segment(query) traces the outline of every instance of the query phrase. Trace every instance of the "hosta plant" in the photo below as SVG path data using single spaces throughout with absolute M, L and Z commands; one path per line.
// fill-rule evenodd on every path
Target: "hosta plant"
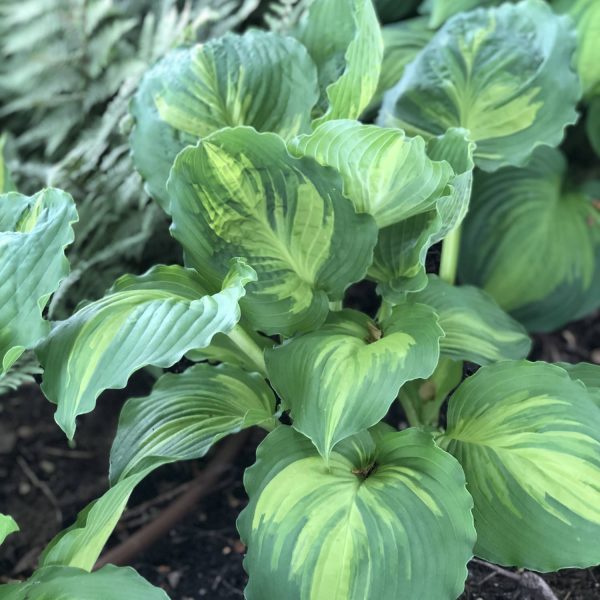
M 185 265 L 157 265 L 142 275 L 125 275 L 99 300 L 82 304 L 68 320 L 48 324 L 43 310 L 67 269 L 64 253 L 77 217 L 71 197 L 51 188 L 29 197 L 13 192 L 0 196 L 1 260 L 0 348 L 4 370 L 27 349 L 34 349 L 44 369 L 42 391 L 56 406 L 56 422 L 72 440 L 78 415 L 91 412 L 104 390 L 124 388 L 133 372 L 149 366 L 168 369 L 185 357 L 194 364 L 181 373 L 165 372 L 146 396 L 130 399 L 124 406 L 110 456 L 110 488 L 47 546 L 31 579 L 0 588 L 0 599 L 51 598 L 59 588 L 65 599 L 165 598 L 130 570 L 108 566 L 91 572 L 137 483 L 163 464 L 203 457 L 219 439 L 249 427 L 263 428 L 265 435 L 243 480 L 249 500 L 238 521 L 249 579 L 244 595 L 251 600 L 455 599 L 462 591 L 470 557 L 541 571 L 600 564 L 600 366 L 527 362 L 531 344 L 525 328 L 478 286 L 456 285 L 462 221 L 488 224 L 478 211 L 513 210 L 518 201 L 542 203 L 537 177 L 549 175 L 548 194 L 558 225 L 545 234 L 587 245 L 583 230 L 567 224 L 597 218 L 578 191 L 564 191 L 556 180 L 567 168 L 557 149 L 566 126 L 576 121 L 580 87 L 572 63 L 575 41 L 573 23 L 540 0 L 483 8 L 451 17 L 404 69 L 401 81 L 385 95 L 378 125 L 359 121 L 382 86 L 383 37 L 371 0 L 316 0 L 288 35 L 254 30 L 171 52 L 146 73 L 133 100 L 132 156 L 151 193 L 172 221 L 171 233 L 183 249 Z M 343 307 L 347 289 L 366 278 L 374 282 L 381 301 L 376 315 Z M 560 262 L 553 269 L 574 285 L 599 285 L 587 247 L 581 274 Z M 474 270 L 495 267 L 493 233 L 472 245 L 483 257 Z M 527 210 L 521 208 L 524 234 L 506 238 L 517 262 L 527 247 Z M 443 239 L 440 274 L 426 272 L 427 251 Z M 409 426 L 399 431 L 388 414 L 398 400 Z M 2 515 L 0 536 L 15 532 L 15 522 Z M 464 361 L 482 368 L 462 383 Z M 430 1 L 433 27 L 446 14 Z M 563 315 L 574 317 L 592 304 L 578 298 L 582 306 Z M 462 241 L 466 248 L 476 232 L 466 230 Z M 509 286 L 514 271 L 503 268 Z M 472 188 L 477 198 L 469 212 Z

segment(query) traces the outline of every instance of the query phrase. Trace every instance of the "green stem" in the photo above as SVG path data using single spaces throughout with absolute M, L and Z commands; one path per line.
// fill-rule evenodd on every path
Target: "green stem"
M 443 243 L 440 268 L 439 273 L 440 278 L 448 283 L 454 285 L 456 278 L 458 263 L 461 234 L 461 226 L 459 225 L 448 234 L 444 239 Z
M 334 312 L 341 311 L 343 308 L 343 304 L 342 300 L 338 300 L 340 301 L 330 301 L 329 303 L 329 307 L 330 311 L 336 311 Z
M 264 352 L 240 325 L 236 325 L 227 335 L 231 340 L 250 360 L 256 368 L 259 373 L 266 377 L 267 373 L 264 357 Z
M 400 392 L 398 399 L 404 411 L 406 417 L 410 426 L 414 427 L 418 427 L 422 426 L 422 422 L 412 402 L 410 397 L 406 394 Z
M 381 304 L 379 308 L 376 317 L 376 321 L 380 322 L 386 319 L 390 316 L 392 312 L 393 306 L 390 302 L 385 299 L 382 299 Z

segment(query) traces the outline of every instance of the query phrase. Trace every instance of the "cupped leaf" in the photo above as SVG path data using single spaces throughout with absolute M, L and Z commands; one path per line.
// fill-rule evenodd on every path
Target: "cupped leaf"
M 437 317 L 431 308 L 417 304 L 395 308 L 390 317 L 377 326 L 363 313 L 349 310 L 331 313 L 325 325 L 319 330 L 291 340 L 281 346 L 266 351 L 265 358 L 269 380 L 282 399 L 284 407 L 290 409 L 294 427 L 312 440 L 321 455 L 327 459 L 338 442 L 377 423 L 384 417 L 402 385 L 409 380 L 430 376 L 439 360 L 439 340 L 443 333 L 437 323 Z
M 562 368 L 548 364 L 521 361 L 498 363 L 481 369 L 461 385 L 450 401 L 448 411 L 448 430 L 440 443 L 457 458 L 465 471 L 468 488 L 474 500 L 474 513 L 477 536 L 476 554 L 495 563 L 548 571 L 569 567 L 586 567 L 600 563 L 600 412 L 581 383 L 570 379 Z
M 0 195 L 11 191 L 15 191 L 16 189 L 12 180 L 11 175 L 5 161 L 4 151 L 5 139 L 5 135 L 0 135 Z
M 435 275 L 429 275 L 427 287 L 421 291 L 407 296 L 407 304 L 419 303 L 431 306 L 439 316 L 439 324 L 445 334 L 439 344 L 442 355 L 455 360 L 464 360 L 484 365 L 495 361 L 525 358 L 531 349 L 531 341 L 525 329 L 500 308 L 489 294 L 473 286 L 454 286 L 444 281 Z
M 41 316 L 49 298 L 69 271 L 69 265 L 63 250 L 74 240 L 73 225 L 78 219 L 73 200 L 70 195 L 58 189 L 47 188 L 30 197 L 13 192 L 0 195 L 0 372 L 6 371 L 26 349 L 31 348 L 48 334 L 51 325 Z
M 570 364 L 566 363 L 558 363 L 558 365 L 567 371 L 571 379 L 581 381 L 586 387 L 591 398 L 600 409 L 600 365 L 585 363 Z
M 310 130 L 311 112 L 319 97 L 316 68 L 304 47 L 294 39 L 260 31 L 250 31 L 242 35 L 229 34 L 201 45 L 173 50 L 146 73 L 132 102 L 131 110 L 136 123 L 131 142 L 135 165 L 146 181 L 151 194 L 168 212 L 169 198 L 165 186 L 172 163 L 180 150 L 217 130 L 227 126 L 248 125 L 262 131 L 274 131 L 286 138 Z
M 187 263 L 201 273 L 208 286 L 214 289 L 225 273 L 230 256 L 245 255 L 258 273 L 258 283 L 248 286 L 248 295 L 242 305 L 246 319 L 257 329 L 266 333 L 290 335 L 319 327 L 326 318 L 329 300 L 340 300 L 348 285 L 363 278 L 370 263 L 377 234 L 376 224 L 370 215 L 355 213 L 351 203 L 342 195 L 342 182 L 338 174 L 322 167 L 310 158 L 295 159 L 288 153 L 284 141 L 275 134 L 261 134 L 250 128 L 240 127 L 222 130 L 181 153 L 176 160 L 169 182 L 169 190 L 172 198 L 173 236 L 184 246 Z
M 320 165 L 332 167 L 342 175 L 344 195 L 351 200 L 357 213 L 371 213 L 380 229 L 436 207 L 435 203 L 445 190 L 454 173 L 448 162 L 434 162 L 427 155 L 425 142 L 421 137 L 407 138 L 402 130 L 382 128 L 374 125 L 364 125 L 356 121 L 339 120 L 327 122 L 317 128 L 313 134 L 292 140 L 289 146 L 296 155 L 313 157 Z
M 380 27 L 371 0 L 317 0 L 311 5 L 298 33 L 298 38 L 308 50 L 317 67 L 321 96 L 317 110 L 317 118 L 314 122 L 315 126 L 332 119 L 357 119 L 368 105 L 377 88 L 383 54 L 383 43 Z
M 213 366 L 201 363 L 180 374 L 166 374 L 158 380 L 149 396 L 129 400 L 123 408 L 111 454 L 111 480 L 115 482 L 143 469 L 147 464 L 176 456 L 181 460 L 201 457 L 221 438 L 254 425 L 266 424 L 274 426 L 275 400 L 274 394 L 261 376 L 255 373 L 248 373 L 236 367 L 228 365 Z
M 598 59 L 600 52 L 600 3 L 595 0 L 554 0 L 553 5 L 557 11 L 569 14 L 575 21 L 577 33 L 577 46 L 575 56 L 576 67 L 582 84 L 584 95 L 590 96 L 600 93 L 600 63 Z
M 0 513 L 0 545 L 4 542 L 7 536 L 18 531 L 19 531 L 19 527 L 15 520 L 11 516 Z
M 308 440 L 290 427 L 281 426 L 267 436 L 258 449 L 256 464 L 246 471 L 244 482 L 250 501 L 238 520 L 240 535 L 249 548 L 243 565 L 250 575 L 245 593 L 248 600 L 277 600 L 283 597 L 298 600 L 399 599 L 455 599 L 463 588 L 466 575 L 466 562 L 470 559 L 475 538 L 471 513 L 472 500 L 465 489 L 464 476 L 458 464 L 446 453 L 437 448 L 428 434 L 413 429 L 401 432 L 365 432 L 341 443 L 332 454 L 328 467 Z M 436 576 L 431 578 L 431 565 L 436 565 Z
M 439 31 L 428 45 L 406 69 L 402 81 L 385 95 L 380 121 L 383 125 L 400 127 L 411 133 L 439 135 L 451 127 L 462 127 L 470 131 L 471 139 L 477 143 L 475 158 L 478 166 L 491 172 L 505 165 L 523 165 L 537 145 L 556 146 L 561 141 L 565 127 L 577 120 L 576 105 L 580 95 L 579 79 L 571 67 L 571 60 L 575 47 L 575 38 L 569 18 L 555 14 L 543 0 L 525 0 L 517 4 L 505 4 L 497 8 L 481 9 L 455 16 Z
M 523 169 L 507 168 L 493 174 L 480 174 L 476 177 L 470 211 L 464 223 L 460 256 L 459 273 L 461 280 L 481 287 L 493 296 L 498 304 L 532 331 L 550 331 L 593 310 L 600 305 L 600 214 L 591 197 L 563 182 L 568 164 L 558 150 L 539 147 L 528 165 Z
M 451 129 L 443 135 L 430 140 L 427 148 L 429 157 L 434 161 L 445 160 L 453 167 L 454 175 L 450 181 L 451 187 L 449 192 L 438 199 L 433 209 L 414 216 L 380 230 L 373 262 L 369 270 L 369 277 L 378 283 L 378 293 L 391 303 L 402 302 L 406 292 L 419 291 L 427 285 L 425 266 L 427 252 L 431 246 L 439 242 L 451 231 L 460 225 L 468 211 L 472 184 L 474 144 L 469 141 L 465 130 Z
M 124 600 L 169 600 L 167 594 L 161 589 L 152 585 L 144 579 L 133 569 L 129 567 L 117 567 L 113 565 L 107 565 L 93 573 L 76 568 L 66 567 L 49 567 L 38 569 L 26 582 L 0 586 L 0 597 L 4 600 Z
M 48 338 L 35 350 L 45 370 L 42 389 L 49 400 L 57 404 L 56 421 L 70 438 L 74 436 L 76 416 L 92 411 L 97 398 L 105 389 L 118 389 L 125 386 L 130 375 L 147 364 L 166 368 L 174 364 L 189 350 L 209 345 L 214 334 L 230 332 L 240 318 L 239 300 L 245 295 L 244 285 L 256 278 L 255 272 L 241 258 L 231 262 L 231 270 L 224 281 L 222 291 L 208 296 L 195 271 L 177 266 L 160 266 L 139 277 L 125 276 L 119 279 L 104 298 L 86 305 L 67 320 L 56 324 Z

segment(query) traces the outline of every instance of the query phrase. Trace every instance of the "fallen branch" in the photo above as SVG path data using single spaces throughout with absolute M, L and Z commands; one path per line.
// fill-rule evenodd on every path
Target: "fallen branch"
M 550 587 L 541 576 L 530 571 L 516 572 L 511 571 L 479 559 L 474 559 L 471 561 L 492 571 L 517 582 L 522 586 L 535 594 L 541 600 L 559 600 Z
M 188 489 L 165 509 L 151 522 L 137 531 L 120 544 L 109 550 L 99 559 L 94 567 L 95 571 L 108 563 L 120 566 L 129 564 L 138 554 L 163 537 L 196 506 L 199 500 L 218 489 L 217 483 L 220 476 L 231 468 L 233 461 L 244 445 L 248 438 L 248 430 L 227 439 L 204 469 L 191 481 Z

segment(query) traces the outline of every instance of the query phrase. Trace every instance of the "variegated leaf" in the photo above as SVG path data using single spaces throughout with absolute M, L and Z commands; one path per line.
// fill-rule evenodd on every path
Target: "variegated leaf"
M 321 95 L 316 116 L 315 126 L 332 119 L 357 119 L 368 105 L 377 88 L 383 54 L 383 43 L 380 27 L 371 0 L 316 0 L 311 6 L 298 34 L 298 38 L 306 47 L 317 66 Z
M 116 436 L 112 447 L 110 473 L 111 481 L 116 482 L 132 475 L 150 463 L 168 459 L 187 460 L 204 456 L 211 446 L 223 437 L 254 425 L 275 426 L 275 396 L 262 377 L 255 373 L 248 373 L 237 367 L 223 364 L 217 367 L 201 363 L 180 374 L 166 374 L 158 380 L 149 396 L 129 400 L 122 409 Z
M 296 155 L 312 157 L 321 165 L 335 168 L 342 176 L 344 195 L 351 200 L 357 213 L 371 213 L 380 229 L 432 209 L 445 190 L 454 173 L 448 162 L 434 162 L 427 155 L 425 142 L 421 137 L 407 138 L 402 130 L 382 128 L 374 125 L 364 125 L 356 121 L 340 120 L 327 122 L 317 128 L 313 134 L 291 140 L 289 146 Z
M 600 365 L 585 363 L 570 364 L 566 363 L 558 363 L 558 365 L 567 371 L 571 379 L 581 381 L 586 387 L 591 398 L 600 409 Z
M 22 583 L 8 584 L 0 587 L 0 599 L 5 600 L 124 600 L 169 600 L 167 594 L 161 589 L 152 585 L 144 579 L 133 569 L 129 567 L 117 567 L 113 565 L 107 565 L 93 574 L 77 568 L 63 567 L 50 567 L 38 569 L 28 580 Z
M 481 287 L 493 296 L 498 304 L 532 331 L 550 331 L 593 310 L 600 305 L 600 213 L 584 190 L 565 186 L 567 163 L 558 150 L 539 147 L 525 169 L 508 168 L 493 174 L 480 174 L 476 177 L 470 211 L 464 223 L 460 256 L 459 273 L 461 280 Z
M 600 93 L 600 62 L 597 58 L 600 54 L 600 3 L 596 0 L 554 0 L 553 5 L 558 12 L 566 13 L 574 19 L 577 30 L 577 45 L 575 55 L 575 59 L 584 95 L 590 97 Z
M 69 265 L 64 253 L 65 248 L 73 241 L 74 235 L 72 226 L 77 220 L 77 214 L 73 200 L 69 194 L 57 189 L 47 188 L 30 197 L 14 192 L 0 195 L 0 373 L 6 371 L 26 349 L 31 348 L 48 334 L 51 325 L 41 315 L 52 293 L 56 291 L 61 280 L 68 274 Z
M 501 309 L 490 295 L 476 287 L 470 286 L 453 286 L 434 275 L 429 275 L 427 287 L 421 291 L 407 296 L 407 304 L 419 303 L 431 306 L 439 317 L 439 323 L 445 334 L 440 343 L 441 354 L 455 360 L 464 360 L 483 365 L 496 361 L 525 358 L 531 349 L 531 341 L 525 329 Z
M 18 531 L 19 531 L 19 527 L 15 520 L 11 516 L 0 513 L 0 545 L 3 543 L 7 536 Z
M 477 143 L 475 158 L 477 165 L 490 172 L 506 165 L 523 166 L 537 145 L 557 146 L 562 139 L 565 127 L 577 120 L 576 104 L 581 94 L 577 76 L 571 67 L 571 59 L 575 46 L 575 38 L 569 18 L 555 14 L 543 0 L 525 0 L 517 4 L 505 4 L 497 8 L 481 9 L 456 15 L 439 31 L 428 45 L 407 68 L 401 81 L 385 95 L 380 121 L 383 125 L 400 127 L 412 134 L 439 135 L 451 127 L 462 127 L 470 131 L 471 139 Z
M 384 46 L 384 53 L 378 85 L 374 96 L 366 112 L 370 115 L 372 110 L 377 109 L 380 105 L 385 91 L 391 88 L 400 81 L 406 67 L 428 43 L 435 33 L 428 26 L 428 19 L 424 17 L 418 17 L 398 22 L 393 22 L 382 27 L 382 35 Z
M 57 324 L 48 337 L 37 349 L 37 355 L 45 369 L 42 388 L 48 399 L 57 404 L 56 421 L 70 438 L 74 436 L 76 416 L 92 411 L 98 397 L 105 389 L 118 389 L 124 387 L 132 373 L 148 364 L 166 368 L 178 361 L 187 351 L 209 345 L 215 333 L 228 333 L 240 319 L 239 301 L 245 294 L 244 284 L 255 279 L 255 272 L 241 259 L 232 261 L 231 270 L 225 280 L 221 291 L 212 295 L 207 294 L 195 272 L 178 266 L 158 266 L 141 276 L 125 276 L 120 278 L 104 298 L 84 306 L 67 320 Z
M 319 327 L 327 316 L 329 300 L 340 300 L 348 285 L 363 278 L 370 263 L 377 235 L 377 226 L 369 214 L 356 215 L 351 204 L 342 194 L 342 182 L 338 174 L 308 158 L 297 159 L 290 156 L 282 139 L 275 134 L 259 133 L 250 128 L 238 127 L 222 130 L 181 153 L 176 160 L 169 182 L 169 189 L 172 199 L 173 234 L 185 249 L 186 261 L 200 273 L 209 288 L 215 289 L 226 272 L 226 266 L 231 256 L 244 255 L 259 274 L 257 283 L 248 286 L 248 295 L 242 304 L 245 317 L 254 328 L 269 334 L 289 335 Z
M 89 570 L 93 567 L 125 508 L 131 494 L 140 481 L 161 465 L 181 460 L 201 458 L 219 439 L 257 424 L 270 429 L 276 425 L 274 395 L 263 378 L 231 366 L 197 365 L 180 374 L 166 374 L 157 381 L 149 396 L 129 400 L 123 407 L 116 436 L 111 452 L 111 488 L 79 514 L 76 522 L 68 529 L 58 534 L 45 550 L 42 562 L 43 566 L 58 565 L 78 567 Z
M 146 73 L 133 100 L 131 110 L 136 123 L 131 142 L 135 165 L 146 181 L 151 194 L 168 213 L 170 200 L 165 188 L 170 168 L 178 152 L 186 146 L 225 126 L 250 125 L 261 131 L 274 131 L 287 138 L 310 129 L 311 112 L 319 96 L 316 68 L 304 47 L 294 39 L 267 32 L 251 30 L 242 35 L 229 34 L 201 45 L 173 50 Z
M 466 130 L 451 129 L 443 135 L 430 140 L 427 149 L 429 157 L 436 161 L 445 160 L 452 166 L 455 174 L 450 181 L 451 187 L 449 192 L 438 199 L 433 209 L 411 217 L 398 223 L 380 230 L 373 262 L 369 270 L 369 277 L 378 283 L 378 293 L 393 303 L 401 302 L 406 292 L 417 291 L 424 288 L 427 284 L 425 264 L 428 249 L 441 240 L 461 223 L 468 212 L 472 181 L 474 144 L 468 141 Z
M 455 599 L 463 588 L 467 562 L 470 558 L 475 537 L 471 513 L 472 501 L 464 486 L 464 476 L 458 464 L 446 453 L 437 448 L 429 435 L 413 429 L 401 432 L 364 432 L 341 443 L 332 454 L 327 466 L 306 438 L 289 427 L 281 426 L 271 433 L 258 448 L 256 464 L 247 471 L 244 480 L 250 501 L 238 520 L 240 535 L 249 548 L 243 565 L 250 575 L 245 597 L 249 600 L 312 600 Z M 435 577 L 430 576 L 435 564 Z
M 476 554 L 495 563 L 548 571 L 569 567 L 586 567 L 600 563 L 600 410 L 592 401 L 584 385 L 570 379 L 565 370 L 548 363 L 501 362 L 483 368 L 461 385 L 450 401 L 448 411 L 448 429 L 440 443 L 459 460 L 466 474 L 468 488 L 474 499 L 474 513 L 477 536 Z
M 285 408 L 290 409 L 294 427 L 312 440 L 321 455 L 327 459 L 338 442 L 377 423 L 384 417 L 402 385 L 409 380 L 430 376 L 439 360 L 439 339 L 443 334 L 432 309 L 423 305 L 396 308 L 389 318 L 377 326 L 365 314 L 350 310 L 331 313 L 325 325 L 319 330 L 291 340 L 281 346 L 266 351 L 265 357 L 269 379 L 281 398 Z

